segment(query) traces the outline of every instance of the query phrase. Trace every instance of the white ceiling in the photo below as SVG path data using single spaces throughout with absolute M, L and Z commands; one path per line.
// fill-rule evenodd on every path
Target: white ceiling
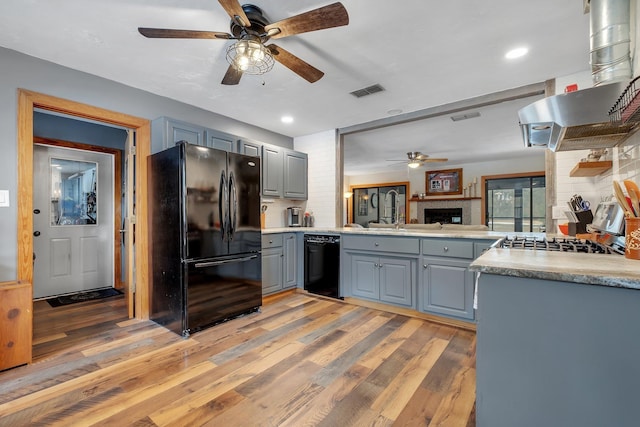
M 343 0 L 351 22 L 346 26 L 278 39 L 277 44 L 326 73 L 322 79 L 312 85 L 277 63 L 272 71 L 262 76 L 243 76 L 239 86 L 220 85 L 227 67 L 225 55 L 228 40 L 147 39 L 137 32 L 137 26 L 229 32 L 229 18 L 216 0 L 1 0 L 0 7 L 0 46 L 142 89 L 293 137 L 390 118 L 389 110 L 403 110 L 400 115 L 544 81 L 589 69 L 589 20 L 582 10 L 582 0 L 563 1 L 551 0 L 436 1 L 414 0 Z M 406 152 L 418 150 L 437 157 L 448 157 L 451 164 L 488 159 L 541 154 L 523 149 L 515 113 L 522 103 L 515 101 L 481 109 L 481 117 L 455 123 L 448 116 L 347 136 L 345 174 L 365 172 L 358 164 L 388 165 L 387 158 L 403 158 Z M 329 4 L 332 0 L 250 0 L 275 21 Z M 357 99 L 348 93 L 375 84 L 381 84 L 386 91 Z M 507 50 L 521 45 L 529 48 L 528 56 L 510 62 L 503 57 Z M 295 118 L 293 124 L 283 124 L 279 118 L 287 113 Z

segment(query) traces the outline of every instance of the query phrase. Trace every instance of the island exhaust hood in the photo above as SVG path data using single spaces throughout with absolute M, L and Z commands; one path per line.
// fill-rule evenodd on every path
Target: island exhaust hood
M 630 0 L 585 0 L 585 13 L 590 13 L 590 58 L 594 87 L 544 98 L 522 109 L 518 113 L 525 146 L 543 146 L 555 151 L 563 151 L 614 147 L 623 143 L 636 129 L 638 123 L 626 123 L 610 120 L 609 112 L 621 96 L 632 76 L 630 54 L 631 35 L 630 26 Z
M 544 98 L 521 109 L 518 113 L 524 140 L 525 146 L 529 147 L 536 146 L 546 147 L 553 151 L 564 151 L 613 147 L 622 143 L 630 134 L 636 130 L 637 123 L 611 122 L 608 113 L 627 85 L 621 82 L 604 85 Z

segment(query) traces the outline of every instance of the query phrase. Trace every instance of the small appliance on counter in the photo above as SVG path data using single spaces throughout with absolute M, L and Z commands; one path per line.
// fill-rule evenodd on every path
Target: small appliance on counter
M 288 207 L 286 210 L 286 223 L 288 227 L 301 227 L 303 219 L 302 210 L 300 207 Z

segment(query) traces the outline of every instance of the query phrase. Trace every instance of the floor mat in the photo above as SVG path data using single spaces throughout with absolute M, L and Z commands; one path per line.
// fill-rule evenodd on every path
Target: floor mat
M 61 296 L 50 298 L 46 300 L 52 307 L 57 307 L 63 305 L 65 305 L 92 300 L 105 298 L 123 294 L 123 292 L 114 288 L 108 288 L 100 290 L 84 292 L 70 295 Z

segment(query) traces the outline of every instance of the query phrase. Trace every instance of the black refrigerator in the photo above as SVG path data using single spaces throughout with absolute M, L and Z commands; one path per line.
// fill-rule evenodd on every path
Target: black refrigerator
M 180 142 L 173 147 L 149 156 L 149 212 L 151 228 L 151 285 L 150 316 L 152 320 L 185 337 L 207 327 L 259 309 L 262 304 L 260 207 L 260 158 Z

